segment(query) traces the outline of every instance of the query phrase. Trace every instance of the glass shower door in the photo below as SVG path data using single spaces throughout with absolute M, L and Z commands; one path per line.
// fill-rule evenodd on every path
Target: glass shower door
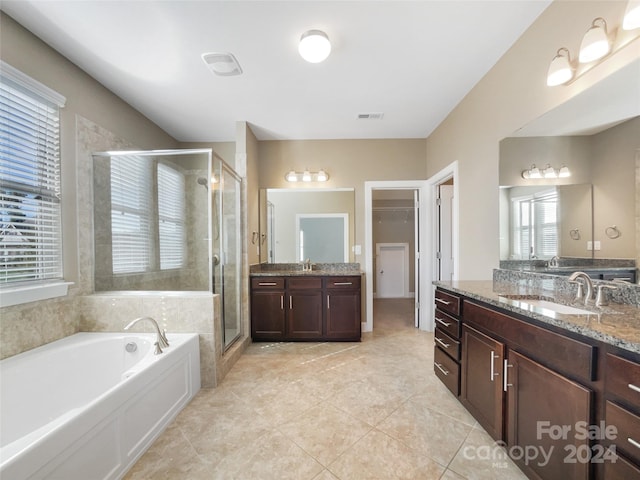
M 220 202 L 219 209 L 220 235 L 219 254 L 220 262 L 219 269 L 221 277 L 221 291 L 216 292 L 222 295 L 222 329 L 224 349 L 228 348 L 241 334 L 242 276 L 241 208 L 241 179 L 231 168 L 221 161 L 217 161 L 219 174 L 219 196 Z

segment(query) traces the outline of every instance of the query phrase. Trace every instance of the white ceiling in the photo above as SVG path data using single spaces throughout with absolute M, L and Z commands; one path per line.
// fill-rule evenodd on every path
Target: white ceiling
M 426 138 L 552 1 L 543 0 L 348 1 L 156 1 L 61 0 L 57 1 L 3 0 L 1 9 L 180 141 L 233 141 L 236 121 L 248 121 L 258 139 Z M 300 35 L 308 29 L 323 29 L 332 41 L 333 50 L 329 58 L 321 64 L 308 64 L 296 52 Z M 205 52 L 233 52 L 244 72 L 240 77 L 214 77 L 200 57 Z M 384 112 L 383 120 L 357 120 L 358 113 Z

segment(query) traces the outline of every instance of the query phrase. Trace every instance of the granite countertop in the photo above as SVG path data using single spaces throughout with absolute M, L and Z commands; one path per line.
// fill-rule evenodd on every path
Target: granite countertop
M 250 276 L 255 277 L 294 276 L 359 276 L 363 274 L 358 263 L 322 263 L 312 264 L 312 270 L 308 271 L 302 269 L 302 264 L 297 263 L 283 264 L 271 264 L 265 263 L 250 266 Z
M 516 284 L 504 283 L 496 283 L 490 280 L 485 281 L 462 281 L 448 282 L 438 281 L 433 284 L 450 291 L 512 312 L 530 317 L 534 319 L 635 353 L 640 354 L 640 308 L 634 305 L 612 303 L 602 307 L 575 305 L 573 306 L 593 312 L 589 314 L 564 314 L 525 303 L 527 300 L 517 300 L 506 298 L 502 295 L 537 295 L 556 299 L 557 303 L 568 304 L 570 302 L 562 301 L 556 296 L 554 291 L 534 291 L 520 287 Z

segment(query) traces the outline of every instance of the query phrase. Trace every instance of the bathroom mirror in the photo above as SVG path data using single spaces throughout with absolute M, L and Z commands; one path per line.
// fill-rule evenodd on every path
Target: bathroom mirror
M 95 291 L 149 290 L 180 291 L 211 291 L 212 277 L 209 264 L 210 248 L 209 241 L 211 206 L 209 182 L 211 169 L 212 154 L 211 150 L 183 150 L 179 151 L 124 152 L 95 154 L 93 169 L 94 211 L 94 271 Z
M 253 234 L 252 243 L 259 246 L 260 258 L 261 263 L 294 263 L 308 259 L 315 263 L 330 263 L 353 262 L 354 256 L 352 248 L 355 242 L 355 198 L 354 189 L 260 189 L 260 231 Z
M 572 207 L 565 210 L 562 199 L 558 205 L 558 220 L 563 223 L 559 238 L 558 255 L 583 258 L 637 259 L 639 253 L 636 247 L 636 225 L 640 223 L 636 209 L 637 182 L 635 170 L 640 159 L 640 91 L 637 84 L 640 59 L 614 73 L 580 94 L 525 126 L 500 142 L 499 183 L 500 187 L 500 260 L 518 257 L 513 248 L 514 229 L 513 202 L 508 198 L 524 197 L 556 188 L 560 199 L 566 196 L 567 186 L 572 185 Z M 548 164 L 557 170 L 564 165 L 571 171 L 571 177 L 550 179 L 525 179 L 521 173 L 534 165 L 541 170 Z M 622 234 L 616 238 L 610 238 L 607 234 L 614 225 Z M 589 216 L 593 219 L 592 229 L 587 223 Z M 590 209 L 588 190 L 592 197 Z M 588 249 L 595 244 L 597 249 Z

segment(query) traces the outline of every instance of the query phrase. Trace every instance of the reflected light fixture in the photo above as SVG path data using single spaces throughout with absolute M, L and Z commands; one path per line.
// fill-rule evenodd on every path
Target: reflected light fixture
M 313 172 L 306 170 L 303 172 L 297 172 L 293 170 L 289 171 L 285 176 L 285 180 L 289 182 L 325 182 L 329 180 L 329 175 L 326 171 L 321 169 L 317 172 Z
M 555 86 L 563 84 L 572 79 L 574 75 L 574 70 L 571 64 L 570 51 L 566 48 L 563 47 L 558 50 L 556 55 L 551 62 L 549 68 L 547 78 L 547 86 Z
M 331 51 L 331 44 L 327 35 L 323 31 L 317 30 L 310 30 L 302 34 L 298 49 L 300 54 L 305 61 L 312 63 L 319 63 L 325 60 L 329 55 Z
M 562 165 L 558 172 L 558 177 L 561 178 L 566 178 L 571 176 L 571 173 L 569 169 L 566 165 Z
M 623 21 L 622 28 L 625 30 L 632 30 L 640 27 L 640 0 L 630 0 L 627 5 Z
M 608 54 L 612 48 L 608 37 L 606 21 L 601 17 L 598 18 L 594 19 L 591 26 L 584 36 L 580 47 L 579 58 L 579 63 L 588 63 L 602 58 Z

